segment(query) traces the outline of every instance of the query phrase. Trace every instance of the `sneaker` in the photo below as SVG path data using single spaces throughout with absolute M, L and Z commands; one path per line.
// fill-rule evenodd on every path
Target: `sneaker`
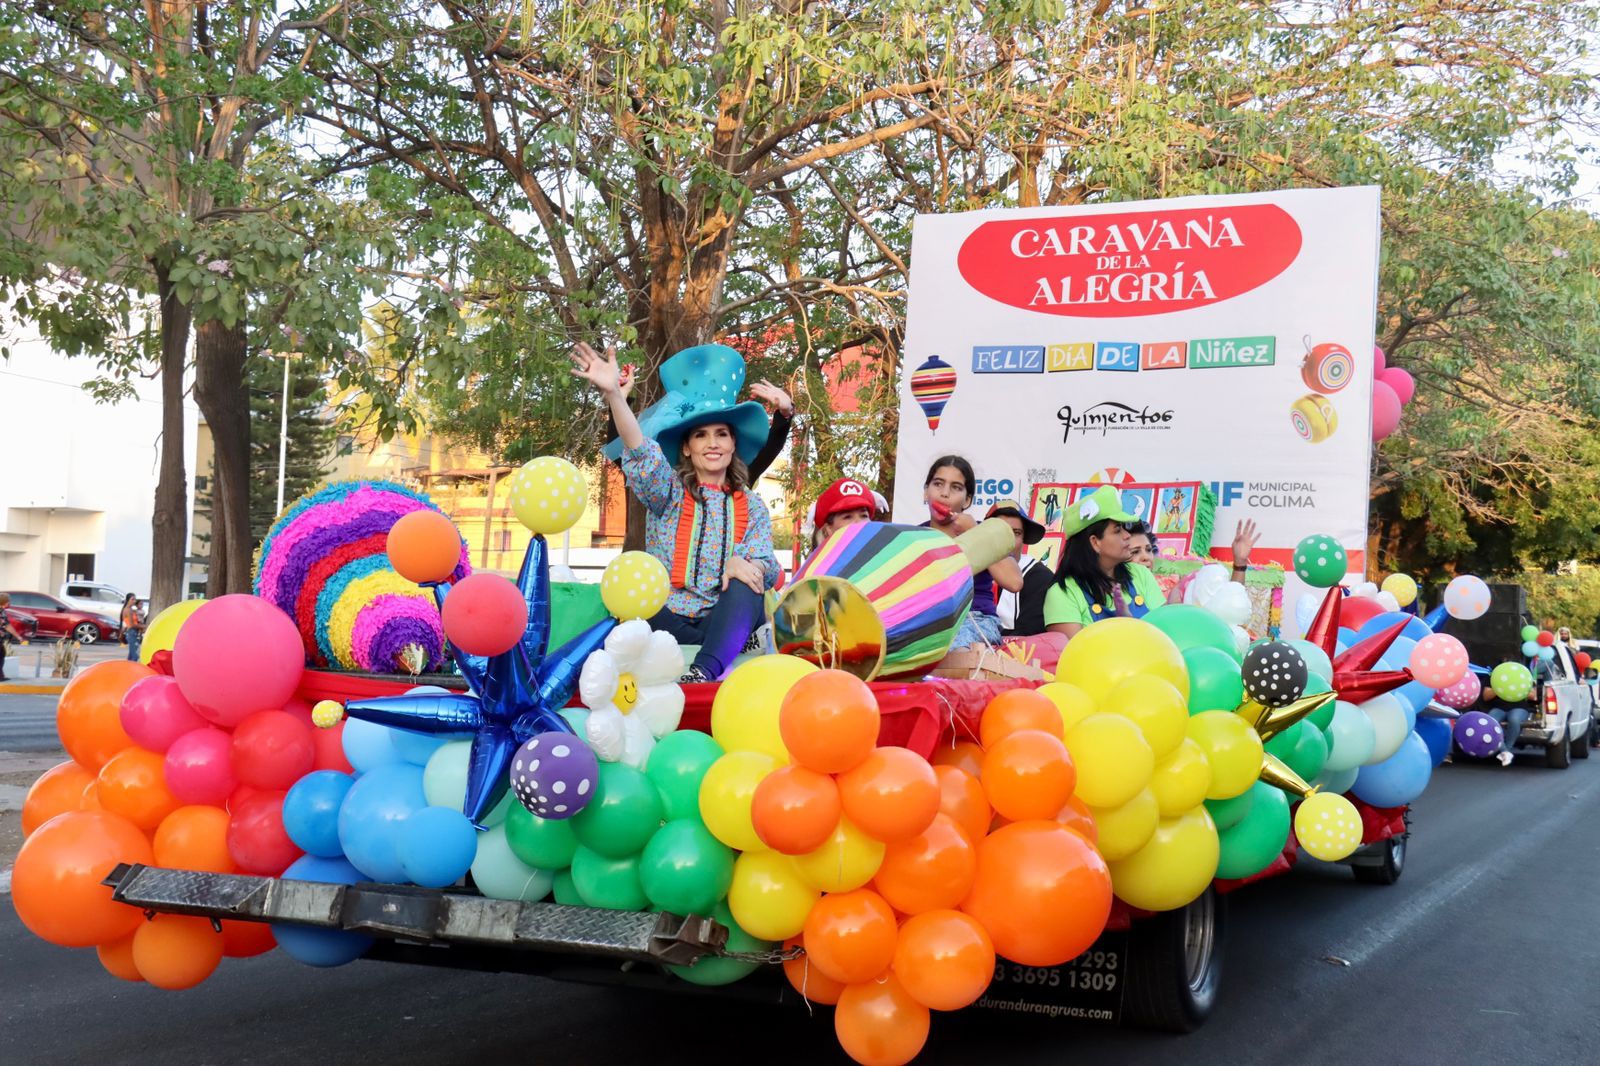
M 697 665 L 691 665 L 685 673 L 678 678 L 677 684 L 699 684 L 708 683 L 714 680 L 704 669 Z
M 752 631 L 745 645 L 740 654 L 756 653 L 763 654 L 768 654 L 772 652 L 770 638 L 772 631 L 772 623 L 765 623 Z
M 1511 766 L 1513 759 L 1513 754 L 1508 751 L 1501 751 L 1496 757 L 1502 766 Z

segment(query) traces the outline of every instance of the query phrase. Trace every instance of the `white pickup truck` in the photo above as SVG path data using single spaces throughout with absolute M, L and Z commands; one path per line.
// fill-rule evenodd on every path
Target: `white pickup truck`
M 1589 684 L 1580 677 L 1569 649 L 1559 642 L 1554 645 L 1555 658 L 1546 663 L 1535 663 L 1532 667 L 1536 681 L 1531 712 L 1514 743 L 1514 747 L 1538 747 L 1544 750 L 1548 766 L 1554 768 L 1567 768 L 1572 758 L 1585 759 L 1589 757 L 1591 734 L 1595 727 L 1595 695 Z

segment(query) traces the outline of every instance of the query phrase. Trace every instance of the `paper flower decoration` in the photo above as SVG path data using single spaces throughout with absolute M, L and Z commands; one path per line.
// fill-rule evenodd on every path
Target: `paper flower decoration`
M 579 680 L 579 699 L 590 711 L 585 724 L 585 735 L 600 760 L 624 763 L 642 771 L 657 740 L 677 728 L 684 708 L 684 693 L 676 681 L 685 668 L 683 656 L 676 639 L 666 632 L 652 632 L 644 620 L 632 620 L 619 624 L 606 638 L 603 649 L 591 653 L 584 663 Z

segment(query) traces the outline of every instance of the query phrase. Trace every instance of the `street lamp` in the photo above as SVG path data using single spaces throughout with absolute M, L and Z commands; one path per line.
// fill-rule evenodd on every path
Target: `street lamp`
M 280 412 L 280 428 L 276 504 L 274 516 L 279 515 L 283 512 L 286 475 L 287 428 L 290 379 L 290 360 L 299 353 L 291 351 L 272 351 L 268 354 L 283 360 L 283 381 Z

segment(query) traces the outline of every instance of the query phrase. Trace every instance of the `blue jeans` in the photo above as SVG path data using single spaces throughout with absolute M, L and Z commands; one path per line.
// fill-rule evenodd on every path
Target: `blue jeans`
M 142 629 L 124 629 L 124 635 L 128 649 L 127 659 L 136 662 L 139 658 L 143 633 Z
M 1529 710 L 1524 706 L 1519 705 L 1508 708 L 1494 708 L 1488 713 L 1497 721 L 1501 723 L 1504 729 L 1503 751 L 1511 752 L 1521 728 L 1530 716 Z
M 700 644 L 700 650 L 693 663 L 713 679 L 719 679 L 743 650 L 751 634 L 760 623 L 764 614 L 763 597 L 741 581 L 732 581 L 707 614 L 691 619 L 664 609 L 648 621 L 652 629 L 669 633 L 683 645 Z
M 998 616 L 970 610 L 963 619 L 951 646 L 954 649 L 985 644 L 1000 644 L 1001 634 Z

